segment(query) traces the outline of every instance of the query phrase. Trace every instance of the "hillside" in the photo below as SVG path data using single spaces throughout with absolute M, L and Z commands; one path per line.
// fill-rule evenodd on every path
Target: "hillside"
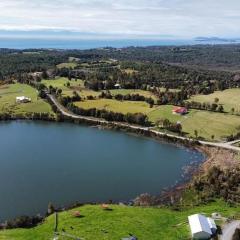
M 206 205 L 191 208 L 181 211 L 175 211 L 168 208 L 138 207 L 130 207 L 118 205 L 110 205 L 112 211 L 104 210 L 98 205 L 87 205 L 71 210 L 63 212 L 59 214 L 59 224 L 58 231 L 62 232 L 86 239 L 87 240 L 93 239 L 104 240 L 118 240 L 125 237 L 128 237 L 130 233 L 138 237 L 139 240 L 157 240 L 161 239 L 176 240 L 185 240 L 190 238 L 190 233 L 187 221 L 187 216 L 191 214 L 200 212 L 209 215 L 214 212 L 219 212 L 224 217 L 230 217 L 235 215 L 240 212 L 240 207 L 230 207 L 220 200 Z M 16 240 L 43 240 L 52 239 L 54 235 L 54 215 L 48 217 L 44 223 L 33 229 L 19 229 L 3 231 L 0 232 L 0 239 L 3 240 L 7 239 Z M 74 217 L 73 214 L 76 211 L 80 211 L 82 217 Z M 66 237 L 59 239 L 67 239 Z

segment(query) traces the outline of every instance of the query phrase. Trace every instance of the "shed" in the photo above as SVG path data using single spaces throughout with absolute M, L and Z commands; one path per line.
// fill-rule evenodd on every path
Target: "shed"
M 30 98 L 23 96 L 19 96 L 17 97 L 16 98 L 16 102 L 19 103 L 26 103 L 31 102 L 31 98 Z
M 118 83 L 117 83 L 113 86 L 117 89 L 120 89 L 121 87 L 122 86 Z
M 211 230 L 214 235 L 217 231 L 217 227 L 214 220 L 213 219 L 208 217 L 207 219 Z
M 212 232 L 207 218 L 204 216 L 200 214 L 195 214 L 190 216 L 189 215 L 188 219 L 192 235 L 193 239 L 203 240 L 207 240 L 208 239 L 212 236 Z

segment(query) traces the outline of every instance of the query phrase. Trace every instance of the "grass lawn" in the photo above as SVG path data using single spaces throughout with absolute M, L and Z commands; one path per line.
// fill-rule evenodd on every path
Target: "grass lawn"
M 229 89 L 222 91 L 217 91 L 212 94 L 208 95 L 199 95 L 193 96 L 190 100 L 199 102 L 214 103 L 214 99 L 217 98 L 219 99 L 219 103 L 222 104 L 223 104 L 224 109 L 226 112 L 230 112 L 232 108 L 234 108 L 236 113 L 240 113 L 240 89 L 238 88 L 234 88 L 236 89 Z
M 148 103 L 139 101 L 119 101 L 111 99 L 98 99 L 96 100 L 88 100 L 74 103 L 78 106 L 78 107 L 86 109 L 93 108 L 101 109 L 105 109 L 109 111 L 124 113 L 124 114 L 129 113 L 142 113 L 146 114 L 154 110 L 152 109 L 154 108 L 150 108 Z
M 77 66 L 78 64 L 75 62 L 70 62 L 66 63 L 62 63 L 57 65 L 57 68 L 61 69 L 62 68 L 73 68 Z
M 227 217 L 236 215 L 240 211 L 240 207 L 230 207 L 223 202 L 218 201 L 210 204 L 197 207 L 193 207 L 183 211 L 175 211 L 165 208 L 159 208 L 147 207 L 143 208 L 139 207 L 131 207 L 115 205 L 111 205 L 112 211 L 103 210 L 97 205 L 86 205 L 69 211 L 63 212 L 59 214 L 59 232 L 63 229 L 67 233 L 89 240 L 95 239 L 100 240 L 119 240 L 124 237 L 128 237 L 130 233 L 134 234 L 140 240 L 157 240 L 161 239 L 176 240 L 183 240 L 190 239 L 190 232 L 186 216 L 197 213 L 203 213 L 208 216 L 215 212 L 219 212 L 222 216 Z M 3 231 L 0 231 L 0 240 L 10 239 L 13 240 L 42 240 L 53 239 L 54 220 L 54 216 L 50 216 L 43 224 L 31 229 L 19 229 Z M 73 217 L 71 213 L 77 210 L 79 211 L 83 217 L 79 218 Z M 61 240 L 67 238 L 60 238 Z
M 69 81 L 68 79 L 63 77 L 60 77 L 52 80 L 42 80 L 43 85 L 44 83 L 48 88 L 51 84 L 51 86 L 56 87 L 63 90 L 62 91 L 63 95 L 68 96 L 72 96 L 74 91 L 78 92 L 81 97 L 85 97 L 85 98 L 90 95 L 94 96 L 99 96 L 100 94 L 100 92 L 98 92 L 84 88 L 84 82 L 81 80 L 73 80 Z M 70 83 L 70 87 L 67 87 L 67 83 L 69 82 Z
M 47 113 L 52 113 L 52 111 L 50 105 L 42 99 L 38 98 L 38 94 L 36 90 L 30 86 L 29 85 L 16 83 L 16 84 L 5 85 L 1 85 L 0 88 L 0 112 L 3 113 L 16 113 L 14 114 L 23 113 L 29 113 L 36 112 L 43 113 L 43 112 Z M 31 98 L 32 102 L 28 103 L 24 103 L 18 104 L 16 102 L 16 97 L 19 96 L 25 96 Z
M 198 135 L 207 139 L 211 141 L 211 136 L 214 135 L 216 140 L 220 140 L 225 136 L 237 133 L 237 128 L 240 127 L 240 117 L 233 115 L 229 114 L 217 113 L 207 111 L 191 110 L 188 114 L 184 116 L 172 114 L 172 110 L 173 106 L 169 105 L 163 105 L 165 106 L 160 106 L 153 111 L 151 111 L 148 115 L 150 121 L 155 122 L 159 119 L 163 119 L 166 118 L 173 122 L 179 121 L 182 125 L 183 131 L 189 133 L 189 135 L 194 137 L 194 130 L 198 130 Z
M 111 94 L 114 96 L 118 94 L 126 95 L 129 94 L 138 94 L 142 96 L 150 98 L 150 97 L 154 99 L 156 102 L 157 98 L 154 94 L 149 91 L 142 90 L 138 89 L 113 89 L 115 90 L 110 90 Z

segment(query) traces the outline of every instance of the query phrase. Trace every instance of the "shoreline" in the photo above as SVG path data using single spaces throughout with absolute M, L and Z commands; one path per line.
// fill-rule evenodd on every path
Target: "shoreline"
M 202 145 L 200 142 L 191 140 L 190 142 L 185 139 L 168 137 L 170 136 L 163 134 L 159 135 L 154 132 L 150 132 L 148 129 L 134 128 L 128 126 L 118 125 L 116 123 L 112 124 L 110 123 L 102 125 L 92 124 L 92 122 L 76 120 L 69 118 L 64 118 L 59 121 L 56 119 L 51 118 L 47 119 L 32 119 L 30 118 L 13 116 L 9 119 L 1 120 L 2 121 L 22 121 L 37 122 L 39 121 L 56 123 L 61 122 L 71 123 L 73 124 L 90 126 L 97 127 L 101 126 L 101 129 L 105 129 L 124 132 L 128 134 L 132 134 L 138 137 L 145 137 L 156 140 L 160 143 L 165 143 L 172 144 L 179 147 L 184 147 L 196 151 L 200 152 L 203 156 L 203 160 L 199 164 L 191 166 L 186 175 L 184 175 L 183 179 L 180 179 L 178 183 L 172 187 L 167 188 L 157 195 L 159 197 L 163 199 L 159 205 L 167 205 L 170 201 L 171 197 L 181 193 L 190 184 L 192 180 L 194 175 L 202 173 L 213 164 L 219 163 L 218 158 L 223 152 L 226 154 L 234 154 L 233 150 L 223 149 L 218 147 Z M 71 209 L 81 205 L 90 204 L 101 204 L 100 202 L 82 203 L 76 201 L 76 202 L 62 207 L 56 210 L 59 211 L 63 211 Z M 128 205 L 133 200 L 129 200 L 124 202 Z M 217 152 L 218 153 L 218 157 L 214 154 Z M 112 203 L 119 204 L 117 201 Z M 44 216 L 43 219 L 44 219 L 48 216 Z M 213 159 L 216 161 L 213 163 Z M 229 161 L 228 164 L 232 164 Z

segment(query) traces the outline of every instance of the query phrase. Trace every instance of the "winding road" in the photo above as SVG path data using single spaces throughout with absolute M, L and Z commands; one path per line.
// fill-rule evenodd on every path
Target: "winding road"
M 222 235 L 220 235 L 220 240 L 232 240 L 232 237 L 237 227 L 238 229 L 240 226 L 240 222 L 239 220 L 237 221 L 233 221 L 225 225 L 222 231 Z
M 96 124 L 100 125 L 103 124 L 107 124 L 111 122 L 98 118 L 84 116 L 73 114 L 75 113 L 70 112 L 59 103 L 56 98 L 52 95 L 47 93 L 47 95 L 49 99 L 57 108 L 63 115 L 71 118 L 74 119 L 84 120 Z M 122 127 L 127 127 L 132 129 L 136 129 L 150 132 L 155 134 L 158 136 L 166 136 L 172 138 L 183 140 L 193 141 L 193 139 L 189 138 L 161 132 L 152 129 L 148 127 L 144 127 L 127 124 L 127 123 L 112 122 L 110 123 L 114 125 Z M 240 153 L 240 147 L 234 146 L 232 145 L 239 142 L 240 142 L 240 139 L 235 141 L 227 142 L 217 142 L 199 141 L 199 143 L 203 145 L 217 147 L 226 149 L 230 150 L 239 151 Z

